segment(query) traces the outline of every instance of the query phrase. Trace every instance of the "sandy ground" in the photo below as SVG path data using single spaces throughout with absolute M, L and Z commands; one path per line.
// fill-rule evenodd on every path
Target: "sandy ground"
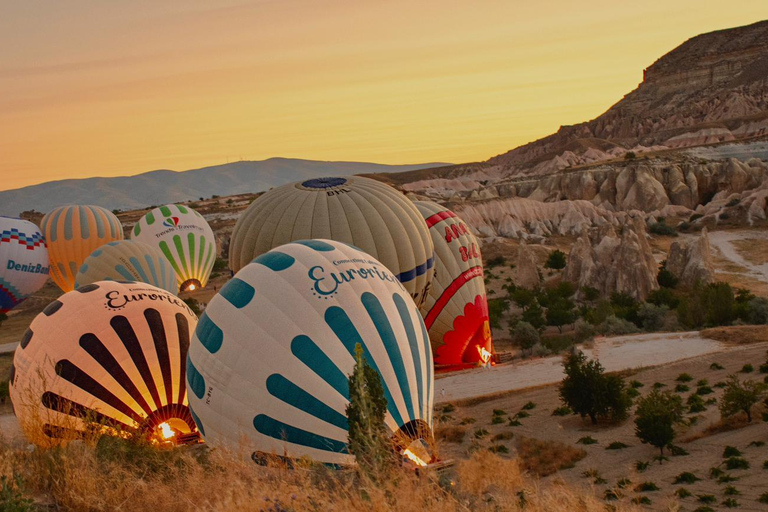
M 758 503 L 759 496 L 768 491 L 768 470 L 763 468 L 764 461 L 768 460 L 768 423 L 762 422 L 759 411 L 750 425 L 740 429 L 708 436 L 688 442 L 686 438 L 700 437 L 707 427 L 720 421 L 717 405 L 712 404 L 702 413 L 686 415 L 698 418 L 697 425 L 680 427 L 675 444 L 683 448 L 690 455 L 672 457 L 660 465 L 652 460 L 658 453 L 657 449 L 640 443 L 634 433 L 634 422 L 630 419 L 616 426 L 593 426 L 576 416 L 553 416 L 552 412 L 561 405 L 555 384 L 516 392 L 492 400 L 465 406 L 459 405 L 444 417 L 442 427 L 462 430 L 465 436 L 460 443 L 443 441 L 441 445 L 441 456 L 446 459 L 466 458 L 473 450 L 503 445 L 509 452 L 506 456 L 515 457 L 517 439 L 523 436 L 548 441 L 556 441 L 585 450 L 588 454 L 572 468 L 564 470 L 548 479 L 562 479 L 572 484 L 592 488 L 597 495 L 602 497 L 607 489 L 614 488 L 620 480 L 626 478 L 632 482 L 621 491 L 624 502 L 640 496 L 647 496 L 652 502 L 648 509 L 666 510 L 665 506 L 676 500 L 674 492 L 683 486 L 695 496 L 679 500 L 684 510 L 692 511 L 705 504 L 698 501 L 698 495 L 712 495 L 716 501 L 709 507 L 715 510 L 728 510 L 721 503 L 730 496 L 738 502 L 740 510 L 767 510 L 768 506 Z M 747 361 L 756 366 L 765 361 L 767 342 L 752 345 L 722 347 L 721 352 L 702 355 L 662 366 L 641 370 L 629 377 L 642 383 L 641 394 L 647 394 L 657 382 L 664 385 L 664 390 L 675 390 L 677 376 L 685 371 L 695 379 L 687 384 L 691 390 L 680 393 L 684 400 L 695 392 L 698 379 L 707 379 L 715 392 L 702 398 L 720 398 L 721 392 L 714 384 L 739 371 Z M 738 448 L 750 465 L 749 470 L 726 470 L 723 464 L 723 448 L 729 445 Z M 528 402 L 535 404 L 528 418 L 520 418 L 520 426 L 510 426 L 507 420 L 518 412 Z M 719 467 L 737 481 L 719 483 L 709 477 L 711 467 Z M 694 473 L 701 480 L 691 484 L 673 484 L 675 477 L 685 471 Z M 661 489 L 653 492 L 637 492 L 634 487 L 643 482 L 653 482 Z M 617 441 L 628 445 L 626 449 L 606 450 L 607 445 Z M 589 435 L 598 442 L 591 445 L 577 444 L 578 439 Z M 595 483 L 595 477 L 588 477 L 583 474 L 593 468 L 605 482 Z M 652 462 L 645 471 L 639 472 L 634 468 L 637 461 Z M 494 410 L 503 412 L 503 422 L 493 424 Z M 712 371 L 710 364 L 718 362 L 725 369 Z M 740 495 L 726 495 L 729 484 Z M 753 373 L 747 377 L 762 381 L 763 375 Z M 489 433 L 476 439 L 475 433 L 482 429 Z
M 703 338 L 696 331 L 685 333 L 665 333 L 645 334 L 598 339 L 594 343 L 593 348 L 583 350 L 590 357 L 597 357 L 608 371 L 618 371 L 665 364 L 727 349 L 723 343 Z M 435 402 L 458 400 L 555 383 L 563 379 L 562 356 L 553 356 L 545 358 L 500 365 L 488 370 L 474 370 L 458 373 L 438 375 L 435 386 Z

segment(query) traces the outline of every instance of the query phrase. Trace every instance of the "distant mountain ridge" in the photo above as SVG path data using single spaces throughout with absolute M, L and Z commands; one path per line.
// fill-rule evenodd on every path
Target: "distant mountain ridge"
M 161 204 L 185 201 L 216 195 L 221 196 L 259 192 L 290 182 L 332 175 L 343 175 L 402 172 L 447 165 L 443 163 L 431 163 L 408 165 L 391 165 L 357 162 L 335 162 L 282 158 L 272 158 L 262 161 L 243 161 L 185 171 L 158 170 L 127 177 L 102 177 L 54 181 L 7 191 L 0 191 L 0 215 L 17 215 L 21 212 L 33 209 L 45 213 L 58 206 L 69 204 L 91 204 L 113 209 L 132 209 Z

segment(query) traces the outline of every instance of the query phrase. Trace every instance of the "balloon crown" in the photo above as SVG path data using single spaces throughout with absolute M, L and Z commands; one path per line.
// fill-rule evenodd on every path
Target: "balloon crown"
M 305 181 L 301 184 L 303 187 L 313 189 L 326 189 L 335 187 L 343 185 L 347 183 L 347 179 L 338 177 L 325 177 L 321 178 L 318 178 Z

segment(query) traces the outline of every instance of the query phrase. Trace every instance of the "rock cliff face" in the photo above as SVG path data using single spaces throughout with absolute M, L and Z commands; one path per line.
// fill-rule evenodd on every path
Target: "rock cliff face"
M 530 289 L 535 289 L 541 284 L 541 280 L 533 251 L 523 242 L 519 246 L 515 264 L 514 281 L 516 285 Z
M 627 221 L 622 227 L 620 236 L 612 226 L 596 231 L 591 239 L 586 228 L 571 249 L 562 279 L 575 283 L 580 287 L 588 286 L 597 289 L 605 296 L 615 292 L 626 293 L 640 300 L 644 300 L 652 290 L 658 289 L 657 278 L 657 265 L 653 257 L 643 222 L 636 219 Z
M 691 287 L 697 282 L 706 283 L 715 282 L 715 277 L 707 228 L 703 228 L 696 240 L 676 241 L 671 245 L 667 259 L 666 268 L 679 279 L 680 286 Z
M 540 242 L 544 237 L 554 235 L 570 235 L 577 236 L 585 228 L 617 225 L 630 215 L 624 212 L 615 213 L 598 207 L 587 201 L 564 201 L 548 203 L 523 198 L 513 198 L 461 204 L 452 208 L 480 236 L 519 238 Z

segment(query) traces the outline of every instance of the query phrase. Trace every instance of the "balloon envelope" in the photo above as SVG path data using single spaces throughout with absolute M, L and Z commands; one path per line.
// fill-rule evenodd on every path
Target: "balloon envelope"
M 49 273 L 48 250 L 43 236 L 39 229 L 33 223 L 20 219 L 0 216 L 0 314 L 5 313 L 37 291 L 44 285 Z
M 195 430 L 187 405 L 185 366 L 190 334 L 196 326 L 197 318 L 179 298 L 161 289 L 142 283 L 122 283 L 105 281 L 84 286 L 59 298 L 35 318 L 15 352 L 10 381 L 10 395 L 23 431 L 31 442 L 46 446 L 81 436 L 85 430 L 101 430 L 131 432 L 144 430 L 150 433 L 164 422 L 183 434 Z
M 418 305 L 423 302 L 433 273 L 433 246 L 427 228 L 415 207 L 404 195 L 388 185 L 364 177 L 314 179 L 285 185 L 271 190 L 254 201 L 238 220 L 232 235 L 229 256 L 230 267 L 235 273 L 256 257 L 278 246 L 292 241 L 306 239 L 331 239 L 354 245 L 380 261 L 395 274 Z
M 487 362 L 493 353 L 486 294 L 483 278 L 482 259 L 478 242 L 465 223 L 453 212 L 433 202 L 417 201 L 416 206 L 425 219 L 434 243 L 436 256 L 435 273 L 426 303 L 422 309 L 432 344 L 436 365 L 458 368 L 465 365 L 474 365 L 480 362 Z
M 433 369 L 428 337 L 421 316 L 399 280 L 377 260 L 359 250 L 335 241 L 311 240 L 287 244 L 262 255 L 239 271 L 208 304 L 195 332 L 190 349 L 187 376 L 190 389 L 190 408 L 206 441 L 235 449 L 248 448 L 255 458 L 267 453 L 295 457 L 307 456 L 324 463 L 347 464 L 354 461 L 347 448 L 348 425 L 345 411 L 349 403 L 348 376 L 353 371 L 355 346 L 361 343 L 366 360 L 381 376 L 387 405 L 386 426 L 403 452 L 413 443 L 432 440 Z
M 87 206 L 73 205 L 56 208 L 42 219 L 41 227 L 48 246 L 50 261 L 50 274 L 53 281 L 65 292 L 73 290 L 77 273 L 81 265 L 90 254 L 99 247 L 109 242 L 123 239 L 123 228 L 116 216 L 108 210 L 98 206 Z
M 178 287 L 182 291 L 205 287 L 216 259 L 216 246 L 214 234 L 206 220 L 195 210 L 187 206 L 171 204 L 156 208 L 148 213 L 137 222 L 131 233 L 131 239 L 158 247 L 170 263 L 178 277 Z
M 171 265 L 159 249 L 144 243 L 131 240 L 123 240 L 109 243 L 97 249 L 85 260 L 76 277 L 75 288 L 100 281 L 134 281 L 147 283 L 165 290 L 174 294 L 178 293 L 178 278 Z

